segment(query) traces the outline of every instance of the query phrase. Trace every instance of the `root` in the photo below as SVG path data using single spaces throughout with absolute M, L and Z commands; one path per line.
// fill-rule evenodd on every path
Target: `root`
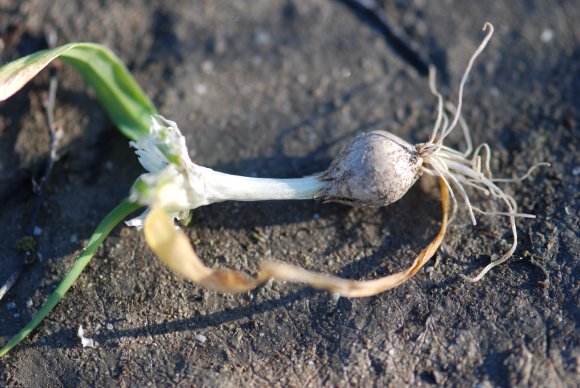
M 429 142 L 417 145 L 417 150 L 424 160 L 423 172 L 440 178 L 445 184 L 449 191 L 452 201 L 452 213 L 450 223 L 455 219 L 458 204 L 454 193 L 455 189 L 463 201 L 468 212 L 473 225 L 477 224 L 475 213 L 490 216 L 503 216 L 508 217 L 513 239 L 510 249 L 498 259 L 491 262 L 475 278 L 461 276 L 471 282 L 476 282 L 482 279 L 492 268 L 503 263 L 512 256 L 517 246 L 517 230 L 515 222 L 515 218 L 536 218 L 532 215 L 518 212 L 517 202 L 495 184 L 520 182 L 529 177 L 536 167 L 550 165 L 546 163 L 538 163 L 531 167 L 522 177 L 509 179 L 499 178 L 493 178 L 491 170 L 491 150 L 488 144 L 481 144 L 473 150 L 473 144 L 468 126 L 461 114 L 464 87 L 475 60 L 487 45 L 494 31 L 493 26 L 489 23 L 485 23 L 483 30 L 488 32 L 470 59 L 460 82 L 457 107 L 449 102 L 445 102 L 441 93 L 437 91 L 435 79 L 435 69 L 430 69 L 429 78 L 430 91 L 437 99 L 437 109 L 438 115 Z M 505 210 L 483 210 L 477 207 L 473 206 L 465 189 L 467 187 L 476 190 L 502 203 Z M 466 142 L 466 151 L 462 152 L 444 145 L 444 141 L 455 128 L 458 123 L 461 128 Z M 447 112 L 453 114 L 453 118 L 450 122 Z

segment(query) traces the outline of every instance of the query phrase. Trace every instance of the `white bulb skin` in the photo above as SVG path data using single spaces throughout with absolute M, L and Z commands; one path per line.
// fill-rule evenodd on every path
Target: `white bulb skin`
M 416 181 L 421 174 L 422 158 L 411 144 L 388 132 L 379 130 L 361 134 L 348 143 L 326 171 L 319 176 L 320 180 L 329 184 L 317 194 L 317 198 L 327 201 L 344 203 L 352 206 L 369 207 L 378 207 L 388 205 L 400 199 Z

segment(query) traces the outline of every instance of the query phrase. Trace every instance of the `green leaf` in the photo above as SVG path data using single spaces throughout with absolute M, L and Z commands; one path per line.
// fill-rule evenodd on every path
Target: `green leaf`
M 0 68 L 0 102 L 8 99 L 55 59 L 59 59 L 73 66 L 93 89 L 110 118 L 123 134 L 131 139 L 135 140 L 149 133 L 151 115 L 157 113 L 156 109 L 119 58 L 104 46 L 92 43 L 72 43 L 56 48 L 42 51 L 32 54 L 9 63 Z
M 112 210 L 100 223 L 91 237 L 86 248 L 65 277 L 61 282 L 42 307 L 33 317 L 29 323 L 18 333 L 13 337 L 9 341 L 4 347 L 0 349 L 0 357 L 6 355 L 12 348 L 18 344 L 34 330 L 58 303 L 64 296 L 93 257 L 97 249 L 115 226 L 130 214 L 142 206 L 128 201 L 123 201 Z

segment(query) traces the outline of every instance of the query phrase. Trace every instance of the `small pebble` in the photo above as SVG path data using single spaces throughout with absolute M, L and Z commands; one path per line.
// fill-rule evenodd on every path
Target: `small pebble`
M 42 228 L 41 228 L 37 226 L 35 226 L 33 232 L 34 236 L 40 236 L 42 233 Z
M 553 39 L 555 34 L 554 32 L 555 31 L 550 28 L 547 28 L 543 30 L 540 36 L 540 38 L 541 42 L 545 43 L 549 43 Z
M 201 96 L 205 95 L 207 92 L 207 87 L 203 84 L 196 84 L 194 87 L 194 89 L 195 93 Z
M 9 310 L 14 309 L 16 308 L 16 304 L 15 302 L 11 302 L 7 304 L 7 307 Z
M 202 344 L 206 342 L 208 338 L 201 334 L 196 334 L 195 336 L 195 340 Z
M 576 176 L 580 175 L 580 166 L 577 166 L 573 168 L 572 172 L 574 176 Z
M 204 61 L 202 65 L 202 72 L 206 74 L 210 74 L 214 71 L 214 67 L 213 62 L 209 61 Z
M 33 306 L 33 302 L 32 299 L 28 299 L 26 302 L 26 306 L 29 308 Z
M 81 341 L 83 348 L 85 347 L 89 347 L 94 348 L 94 343 L 93 339 L 85 337 L 84 334 L 84 330 L 81 324 L 78 329 L 77 335 L 81 340 Z
M 255 36 L 255 40 L 256 44 L 261 46 L 266 45 L 271 42 L 271 38 L 269 34 L 270 33 L 268 33 L 264 31 L 257 31 Z

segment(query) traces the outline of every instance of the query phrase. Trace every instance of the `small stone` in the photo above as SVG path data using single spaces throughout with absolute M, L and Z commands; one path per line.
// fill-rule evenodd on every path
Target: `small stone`
M 206 94 L 207 92 L 207 87 L 203 84 L 197 84 L 194 86 L 194 90 L 196 93 L 197 94 L 202 96 Z
M 207 60 L 203 62 L 202 67 L 202 72 L 205 74 L 209 74 L 213 73 L 214 69 L 214 67 L 213 62 Z
M 255 35 L 255 41 L 257 45 L 262 46 L 269 44 L 271 40 L 271 38 L 268 32 L 262 31 L 257 31 Z
M 84 330 L 81 324 L 78 329 L 77 335 L 81 340 L 81 341 L 83 348 L 85 347 L 89 347 L 94 348 L 94 343 L 93 339 L 85 337 L 84 334 Z
M 555 34 L 554 30 L 550 28 L 545 28 L 540 35 L 540 41 L 544 43 L 549 43 L 554 38 Z

